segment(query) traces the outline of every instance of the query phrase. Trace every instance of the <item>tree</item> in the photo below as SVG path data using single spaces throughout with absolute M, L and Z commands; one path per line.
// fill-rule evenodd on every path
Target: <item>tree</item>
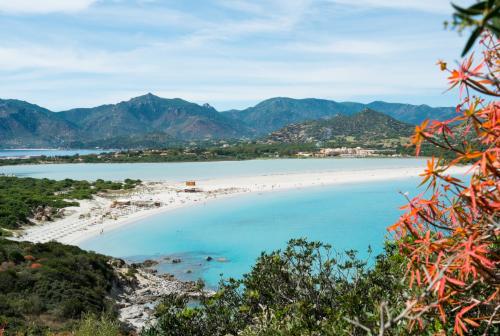
M 494 99 L 500 96 L 500 46 L 498 38 L 500 33 L 500 0 L 480 1 L 469 8 L 454 7 L 456 11 L 453 24 L 461 30 L 472 27 L 472 33 L 464 48 L 464 56 L 476 45 L 476 54 L 482 54 L 478 62 L 473 52 L 455 69 L 450 69 L 443 60 L 438 63 L 441 70 L 449 72 L 450 89 L 458 88 L 461 101 L 456 107 L 457 117 L 446 121 L 426 121 L 416 128 L 412 141 L 418 154 L 422 143 L 429 143 L 452 155 L 452 160 L 431 157 L 424 172 L 422 184 L 427 186 L 427 191 L 408 201 L 403 216 L 388 229 L 395 232 L 401 253 L 408 257 L 407 273 L 409 287 L 416 291 L 403 312 L 405 318 L 411 320 L 410 327 L 417 323 L 425 327 L 425 316 L 439 317 L 444 324 L 452 318 L 454 333 L 461 335 L 477 328 L 486 335 L 500 322 L 500 273 L 499 269 L 500 199 L 500 102 Z M 450 167 L 469 164 L 471 168 L 466 178 L 458 178 L 450 174 Z

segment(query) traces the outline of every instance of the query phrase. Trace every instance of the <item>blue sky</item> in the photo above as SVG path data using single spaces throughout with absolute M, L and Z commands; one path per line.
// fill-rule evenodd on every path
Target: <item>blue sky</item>
M 456 95 L 452 93 L 442 94 L 446 88 L 445 74 L 441 73 L 435 64 L 439 58 L 451 62 L 457 60 L 465 40 L 456 33 L 443 28 L 443 21 L 450 18 L 451 10 L 448 0 L 102 0 L 0 0 L 0 97 L 26 100 L 54 110 L 113 103 L 149 92 L 168 98 L 178 97 L 199 103 L 208 103 L 221 110 L 247 107 L 267 98 L 278 96 L 301 98 L 309 97 L 366 102 L 381 100 L 438 106 L 456 104 Z

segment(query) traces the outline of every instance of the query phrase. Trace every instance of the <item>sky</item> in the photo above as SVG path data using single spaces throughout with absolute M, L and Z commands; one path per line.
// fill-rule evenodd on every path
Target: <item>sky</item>
M 0 0 L 0 97 L 25 100 L 56 111 L 77 107 L 89 107 L 122 101 L 149 92 L 167 98 L 177 97 L 198 103 L 208 103 L 220 110 L 249 107 L 269 97 L 321 98 L 339 101 L 369 102 L 379 100 L 436 106 L 452 106 L 457 102 L 456 93 L 446 93 L 446 75 L 435 66 L 438 58 L 452 63 L 458 60 L 466 38 L 444 28 L 443 22 L 450 18 L 452 11 L 448 0 Z M 472 3 L 464 0 L 457 3 Z

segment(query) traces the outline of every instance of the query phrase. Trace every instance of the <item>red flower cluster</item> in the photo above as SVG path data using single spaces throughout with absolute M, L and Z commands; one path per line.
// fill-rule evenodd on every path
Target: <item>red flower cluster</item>
M 450 89 L 458 86 L 461 99 L 465 91 L 465 97 L 457 107 L 457 117 L 446 121 L 426 121 L 416 128 L 412 141 L 419 153 L 421 144 L 427 142 L 453 154 L 453 159 L 447 161 L 433 158 L 428 161 L 422 184 L 427 185 L 426 191 L 408 202 L 403 208 L 405 212 L 389 230 L 395 232 L 401 252 L 408 257 L 409 286 L 415 289 L 418 294 L 413 300 L 413 312 L 420 323 L 422 314 L 436 314 L 444 321 L 453 317 L 455 333 L 461 335 L 472 327 L 478 327 L 484 322 L 486 330 L 500 318 L 500 273 L 499 269 L 500 207 L 500 101 L 485 102 L 485 96 L 499 97 L 500 50 L 498 40 L 490 34 L 485 34 L 480 43 L 484 49 L 482 60 L 475 67 L 473 54 L 456 69 L 449 71 L 445 62 L 439 62 L 441 69 L 449 72 Z M 452 166 L 470 166 L 466 177 L 459 178 L 452 175 Z M 478 293 L 479 285 L 483 289 Z

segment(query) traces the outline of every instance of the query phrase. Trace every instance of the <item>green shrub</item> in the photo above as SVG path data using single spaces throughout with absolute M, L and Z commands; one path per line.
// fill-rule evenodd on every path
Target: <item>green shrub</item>
M 392 310 L 404 307 L 406 289 L 401 283 L 404 271 L 402 258 L 391 246 L 387 246 L 386 253 L 377 257 L 374 265 L 368 267 L 366 262 L 358 258 L 356 252 L 335 253 L 330 246 L 303 240 L 292 240 L 285 250 L 262 254 L 251 271 L 240 280 L 222 281 L 215 296 L 202 298 L 199 306 L 191 307 L 186 297 L 166 296 L 156 310 L 157 324 L 144 331 L 143 336 L 169 335 L 174 336 L 205 335 L 363 335 L 363 330 L 348 322 L 344 317 L 358 318 L 364 325 L 377 326 L 379 305 L 381 301 L 390 302 Z
M 49 320 L 53 329 L 55 325 L 64 330 L 68 322 L 79 320 L 82 314 L 88 313 L 99 314 L 104 313 L 115 314 L 114 302 L 108 299 L 110 291 L 118 281 L 112 268 L 108 264 L 108 257 L 91 252 L 84 251 L 74 246 L 69 246 L 53 242 L 41 244 L 35 244 L 11 241 L 0 238 L 0 260 L 8 256 L 9 260 L 15 259 L 15 263 L 11 261 L 8 267 L 0 272 L 0 316 L 7 324 L 7 331 L 11 332 L 25 330 L 33 323 L 42 329 L 46 327 L 44 320 Z M 34 263 L 40 266 L 36 268 L 31 267 Z
M 76 329 L 73 333 L 74 336 L 115 336 L 120 335 L 120 326 L 118 322 L 114 318 L 103 315 L 101 317 L 97 317 L 91 314 L 86 314 L 79 323 Z
M 30 218 L 37 207 L 53 207 L 55 210 L 66 207 L 79 205 L 76 200 L 87 199 L 91 199 L 93 194 L 101 191 L 108 190 L 131 189 L 141 182 L 138 180 L 128 180 L 124 183 L 106 181 L 98 180 L 92 183 L 85 181 L 77 181 L 69 179 L 58 181 L 46 179 L 22 178 L 4 176 L 0 176 L 0 236 L 4 236 L 9 235 L 7 231 L 1 230 L 1 228 L 16 229 L 23 225 L 30 223 Z

